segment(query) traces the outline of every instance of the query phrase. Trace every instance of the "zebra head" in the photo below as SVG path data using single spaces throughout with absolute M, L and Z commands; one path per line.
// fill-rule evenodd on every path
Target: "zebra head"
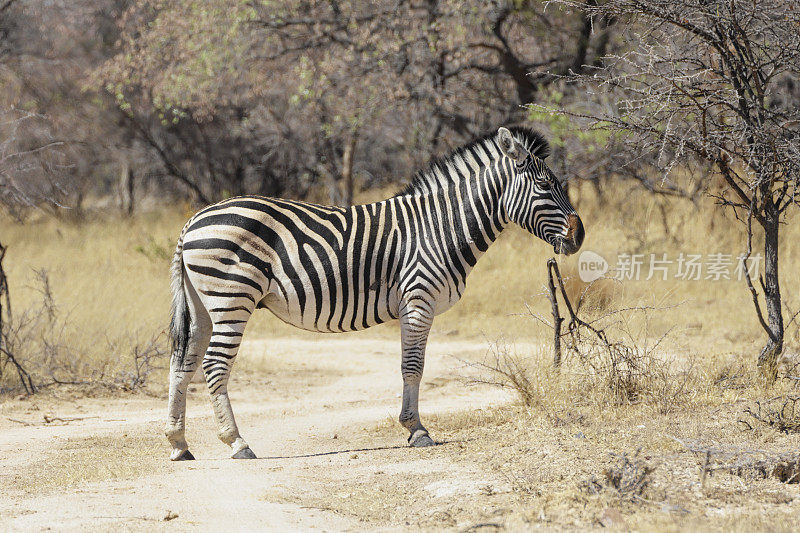
M 581 221 L 556 177 L 543 160 L 549 155 L 549 147 L 541 135 L 530 130 L 519 128 L 508 129 L 501 127 L 498 132 L 496 140 L 503 154 L 510 159 L 510 165 L 501 165 L 510 169 L 509 180 L 501 201 L 509 219 L 536 236 L 553 246 L 555 252 L 568 255 L 577 251 L 583 242 L 584 229 Z

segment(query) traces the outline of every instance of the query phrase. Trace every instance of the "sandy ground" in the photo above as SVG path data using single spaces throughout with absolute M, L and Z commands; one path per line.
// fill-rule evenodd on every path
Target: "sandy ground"
M 204 383 L 191 385 L 187 437 L 196 462 L 168 462 L 169 446 L 162 433 L 166 403 L 165 394 L 120 393 L 91 397 L 61 388 L 0 404 L 0 531 L 238 530 L 417 531 L 603 531 L 796 531 L 800 518 L 800 485 L 758 475 L 756 470 L 733 471 L 722 468 L 727 462 L 749 459 L 756 449 L 769 456 L 797 453 L 799 436 L 764 427 L 742 430 L 743 409 L 751 404 L 732 388 L 722 400 L 685 398 L 683 408 L 662 414 L 647 405 L 614 406 L 593 403 L 567 388 L 572 381 L 529 375 L 539 398 L 535 407 L 524 408 L 502 389 L 469 383 L 477 371 L 462 361 L 487 361 L 488 342 L 455 342 L 452 335 L 437 333 L 430 341 L 421 396 L 421 415 L 438 446 L 422 449 L 408 448 L 406 431 L 396 422 L 400 407 L 399 342 L 355 335 L 323 337 L 323 341 L 289 339 L 245 342 L 229 388 L 241 431 L 260 460 L 236 462 L 218 438 Z M 639 472 L 648 465 L 647 490 L 640 493 L 618 492 L 607 484 L 608 472 Z M 714 447 L 713 470 L 704 478 L 704 457 L 675 440 Z M 518 343 L 516 353 L 541 355 L 541 347 Z
M 251 462 L 228 459 L 229 450 L 217 440 L 210 405 L 202 382 L 190 388 L 187 437 L 196 462 L 168 462 L 168 444 L 162 433 L 166 398 L 127 394 L 111 398 L 58 398 L 50 396 L 4 402 L 0 408 L 0 530 L 180 530 L 221 528 L 237 530 L 329 530 L 400 529 L 410 524 L 424 526 L 426 517 L 436 513 L 438 500 L 454 503 L 460 496 L 503 485 L 504 481 L 484 469 L 470 468 L 452 459 L 458 456 L 461 444 L 437 428 L 435 415 L 486 408 L 509 401 L 506 393 L 492 387 L 467 385 L 464 378 L 469 372 L 458 359 L 482 357 L 487 344 L 433 340 L 429 346 L 421 398 L 421 414 L 438 446 L 426 449 L 407 448 L 405 430 L 393 422 L 400 409 L 399 341 L 331 337 L 323 342 L 288 340 L 252 341 L 244 345 L 229 390 L 241 432 L 260 459 Z M 374 508 L 355 513 L 346 510 L 351 494 Z M 404 493 L 409 495 L 406 509 L 383 509 L 404 501 Z

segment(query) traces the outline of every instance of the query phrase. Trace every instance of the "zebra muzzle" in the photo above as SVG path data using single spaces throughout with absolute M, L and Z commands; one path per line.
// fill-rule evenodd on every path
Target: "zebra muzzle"
M 567 216 L 567 231 L 565 236 L 557 239 L 554 245 L 554 251 L 560 254 L 569 255 L 574 253 L 580 249 L 585 235 L 583 225 L 579 217 L 574 213 Z

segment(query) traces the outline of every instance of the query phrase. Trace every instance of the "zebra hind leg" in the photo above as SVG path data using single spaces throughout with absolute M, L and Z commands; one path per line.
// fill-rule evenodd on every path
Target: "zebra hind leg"
M 227 385 L 233 363 L 238 352 L 250 310 L 246 318 L 239 320 L 229 318 L 215 322 L 207 352 L 203 360 L 203 368 L 213 407 L 219 427 L 218 436 L 222 442 L 230 446 L 233 452 L 232 459 L 256 459 L 255 455 L 241 436 L 235 420 L 227 390 Z M 238 309 L 236 316 L 240 316 L 245 311 Z
M 188 333 L 188 340 L 184 357 L 181 362 L 174 354 L 170 364 L 168 415 L 165 433 L 172 447 L 170 459 L 174 461 L 195 459 L 188 448 L 185 436 L 186 404 L 186 396 L 189 383 L 199 367 L 200 357 L 207 350 L 212 328 L 209 314 L 198 300 L 197 295 L 191 285 L 187 285 L 186 290 L 189 297 L 187 301 L 191 318 Z
M 411 447 L 423 447 L 435 445 L 427 430 L 421 423 L 418 408 L 419 389 L 424 366 L 425 351 L 428 335 L 433 319 L 433 306 L 420 302 L 418 298 L 415 305 L 410 305 L 401 310 L 401 326 L 402 356 L 401 369 L 403 380 L 403 399 L 399 422 L 411 433 L 408 440 Z

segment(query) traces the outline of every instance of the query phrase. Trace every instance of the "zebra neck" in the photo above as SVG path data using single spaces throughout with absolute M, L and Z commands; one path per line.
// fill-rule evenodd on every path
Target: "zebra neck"
M 452 262 L 462 262 L 467 269 L 471 269 L 480 257 L 497 238 L 508 222 L 501 198 L 505 189 L 506 180 L 503 173 L 496 168 L 483 167 L 459 182 L 453 188 L 440 192 L 436 199 L 443 204 L 440 209 L 445 227 L 445 234 L 453 238 L 446 238 L 445 247 Z

